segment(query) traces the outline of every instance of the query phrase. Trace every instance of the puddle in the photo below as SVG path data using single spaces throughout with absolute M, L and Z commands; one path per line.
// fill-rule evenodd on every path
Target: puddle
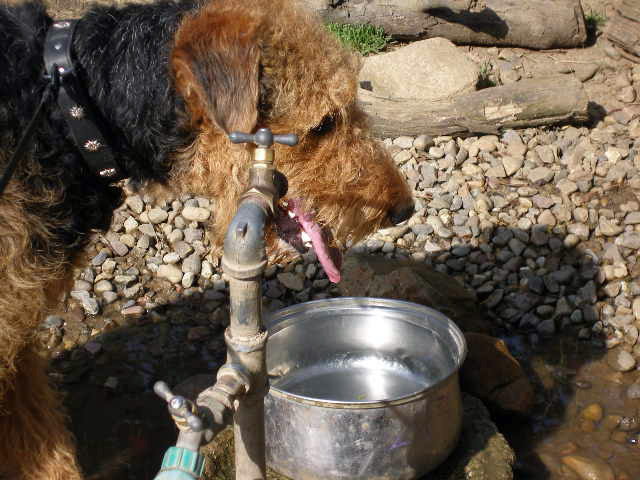
M 640 479 L 640 425 L 637 399 L 629 399 L 627 389 L 639 376 L 637 371 L 626 373 L 615 372 L 605 363 L 606 350 L 604 346 L 575 339 L 576 335 L 566 334 L 532 345 L 519 336 L 505 339 L 518 358 L 525 363 L 536 382 L 537 400 L 533 416 L 528 423 L 504 422 L 499 426 L 518 455 L 514 478 L 521 480 L 577 480 L 582 478 L 627 480 Z M 584 469 L 581 477 L 575 473 L 575 458 Z

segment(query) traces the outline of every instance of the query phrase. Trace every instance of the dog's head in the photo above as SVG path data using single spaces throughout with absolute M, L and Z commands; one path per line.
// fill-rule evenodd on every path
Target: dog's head
M 191 147 L 177 157 L 174 172 L 186 187 L 206 194 L 216 202 L 214 239 L 220 244 L 240 196 L 246 189 L 252 146 L 233 146 L 226 137 L 230 131 L 254 132 L 257 128 L 268 127 L 275 133 L 296 133 L 301 140 L 296 147 L 276 147 L 276 166 L 288 179 L 289 191 L 280 203 L 280 212 L 269 240 L 270 255 L 277 259 L 289 256 L 289 247 L 278 241 L 278 235 L 300 251 L 311 241 L 332 282 L 339 279 L 338 250 L 381 227 L 401 222 L 412 214 L 413 202 L 409 189 L 383 146 L 369 136 L 365 116 L 356 105 L 357 77 L 360 59 L 339 45 L 323 26 L 287 0 L 229 0 L 204 6 L 184 20 L 177 33 L 171 63 L 175 85 L 185 102 L 189 126 L 198 133 Z

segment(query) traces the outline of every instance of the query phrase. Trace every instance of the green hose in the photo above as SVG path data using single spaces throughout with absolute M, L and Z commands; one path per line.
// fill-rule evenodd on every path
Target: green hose
M 167 449 L 163 458 L 161 469 L 154 480 L 195 480 L 201 477 L 204 467 L 204 457 L 197 452 L 186 448 L 178 447 L 173 446 Z

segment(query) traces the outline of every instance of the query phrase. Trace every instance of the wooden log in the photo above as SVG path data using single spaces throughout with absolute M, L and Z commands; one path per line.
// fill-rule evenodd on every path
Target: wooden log
M 615 15 L 609 19 L 605 28 L 605 34 L 610 41 L 632 56 L 630 59 L 636 62 L 640 62 L 640 3 L 636 0 L 623 0 L 617 5 Z M 628 58 L 630 56 L 624 55 Z
M 583 122 L 588 120 L 588 98 L 580 81 L 569 75 L 561 75 L 552 77 L 523 80 L 510 85 L 489 88 L 463 95 L 453 102 L 439 103 L 431 103 L 414 99 L 396 99 L 381 97 L 361 88 L 358 93 L 358 103 L 369 116 L 372 130 L 377 136 L 386 137 L 427 134 L 432 135 L 450 135 L 459 136 L 474 133 L 495 133 L 504 128 L 520 128 L 570 122 Z
M 394 39 L 411 40 L 436 37 L 443 37 L 459 44 L 514 46 L 536 49 L 567 48 L 584 45 L 587 37 L 584 15 L 579 0 L 301 0 L 323 18 L 324 22 L 363 24 L 367 23 L 383 27 Z

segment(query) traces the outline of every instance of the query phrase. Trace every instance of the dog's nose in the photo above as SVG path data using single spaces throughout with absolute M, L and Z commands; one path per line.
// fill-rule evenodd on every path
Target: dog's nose
M 396 225 L 410 218 L 414 212 L 415 208 L 413 203 L 408 206 L 396 207 L 389 211 L 388 216 L 389 220 L 395 225 Z

